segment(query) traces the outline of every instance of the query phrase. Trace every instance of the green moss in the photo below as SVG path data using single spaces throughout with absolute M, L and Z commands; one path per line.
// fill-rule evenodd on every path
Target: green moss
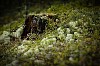
M 66 66 L 64 65 L 73 66 L 78 66 L 84 63 L 85 65 L 89 66 L 96 65 L 94 61 L 98 61 L 94 58 L 96 57 L 98 58 L 100 54 L 99 51 L 99 38 L 100 34 L 99 23 L 100 25 L 98 18 L 99 20 L 99 15 L 96 15 L 98 14 L 100 9 L 96 9 L 99 11 L 97 12 L 93 11 L 93 9 L 91 8 L 78 6 L 72 7 L 74 6 L 68 3 L 69 4 L 54 4 L 50 7 L 41 11 L 41 9 L 36 9 L 36 13 L 45 12 L 49 13 L 53 13 L 57 14 L 59 21 L 60 22 L 56 22 L 51 19 L 52 20 L 48 20 L 48 24 L 44 33 L 36 35 L 37 34 L 32 34 L 30 37 L 30 41 L 32 42 L 28 44 L 25 44 L 27 50 L 26 50 L 22 53 L 18 54 L 20 55 L 20 54 L 22 55 L 17 58 L 19 60 L 20 64 L 24 66 L 24 65 L 31 66 L 35 64 L 35 66 L 38 66 L 42 64 L 40 63 L 38 65 L 37 60 L 39 63 L 40 61 L 44 64 L 43 66 L 47 65 L 50 66 Z M 72 31 L 69 33 L 73 34 L 78 30 L 74 28 L 75 27 L 81 28 L 82 32 L 80 30 L 79 33 L 82 36 L 78 37 L 75 36 L 72 38 L 76 40 L 72 43 L 69 42 L 69 43 L 65 41 L 65 39 L 67 35 L 66 28 L 68 28 Z M 0 26 L 1 27 L 0 30 L 8 30 L 8 32 L 10 28 L 16 30 L 19 26 L 23 24 L 24 20 L 22 17 L 21 19 L 15 22 L 2 26 Z M 19 42 L 19 44 L 16 40 L 16 44 L 18 44 L 16 47 L 13 46 L 11 49 L 7 50 L 8 51 L 8 55 L 10 55 L 15 58 L 14 55 L 17 56 L 18 49 L 16 48 L 19 47 L 21 45 L 22 41 Z M 24 57 L 24 52 L 26 52 L 31 48 L 33 48 L 32 52 L 32 56 L 30 53 L 29 55 Z M 69 26 L 69 23 L 72 22 L 76 22 L 77 20 L 78 24 L 74 26 L 74 27 Z M 61 32 L 61 37 L 63 34 L 63 37 L 59 38 L 59 32 Z M 46 40 L 44 42 L 44 44 L 41 43 L 44 38 L 45 40 L 46 37 Z M 59 31 L 56 30 L 60 27 L 61 27 L 61 30 Z M 30 8 L 30 12 L 32 12 L 33 8 Z M 34 59 L 31 60 L 29 59 L 33 57 Z M 34 36 L 36 39 L 33 40 Z M 95 15 L 94 13 L 98 13 Z M 37 8 L 37 6 L 34 7 Z M 90 30 L 91 28 L 92 30 Z M 91 31 L 93 30 L 93 32 Z M 96 54 L 97 53 L 99 54 Z M 93 59 L 95 60 L 92 60 Z

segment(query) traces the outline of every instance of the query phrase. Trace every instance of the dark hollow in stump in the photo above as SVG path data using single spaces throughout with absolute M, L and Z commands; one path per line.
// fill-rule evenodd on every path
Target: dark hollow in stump
M 46 29 L 45 28 L 47 21 L 46 19 L 42 19 L 38 16 L 31 15 L 27 17 L 24 24 L 25 28 L 24 26 L 23 32 L 21 36 L 21 40 L 22 39 L 26 38 L 28 33 L 44 33 L 42 32 Z

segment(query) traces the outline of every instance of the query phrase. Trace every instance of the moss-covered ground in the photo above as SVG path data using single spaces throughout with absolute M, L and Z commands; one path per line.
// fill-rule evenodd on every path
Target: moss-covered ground
M 1 43 L 0 46 L 0 66 L 6 66 L 4 65 L 11 66 L 100 66 L 100 27 L 100 7 L 85 7 L 77 5 L 73 5 L 70 3 L 66 3 L 68 4 L 54 4 L 50 6 L 45 8 L 46 9 L 40 8 L 36 8 L 37 6 L 34 6 L 29 9 L 30 11 L 30 13 L 35 13 L 33 14 L 40 13 L 50 13 L 57 14 L 57 18 L 55 22 L 53 19 L 48 19 L 48 25 L 46 26 L 46 30 L 41 34 L 33 34 L 30 36 L 30 40 L 18 40 L 12 41 L 8 44 L 4 45 L 6 44 Z M 23 15 L 20 15 L 22 16 L 18 19 L 14 19 L 14 21 L 12 17 L 12 19 L 9 24 L 8 24 L 1 26 L 0 27 L 0 34 L 2 34 L 2 31 L 16 30 L 17 29 L 21 26 L 23 25 L 25 19 Z M 32 9 L 33 11 L 35 7 L 37 10 L 32 12 Z M 3 17 L 7 20 L 10 18 Z M 35 37 L 35 39 L 32 39 L 32 37 Z

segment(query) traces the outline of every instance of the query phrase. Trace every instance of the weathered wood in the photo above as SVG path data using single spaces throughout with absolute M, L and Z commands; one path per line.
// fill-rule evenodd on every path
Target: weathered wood
M 23 30 L 23 34 L 22 32 L 21 39 L 22 39 L 26 38 L 28 33 L 43 33 L 43 32 L 45 29 L 46 21 L 48 20 L 42 19 L 38 16 L 33 15 L 29 15 L 26 19 L 25 22 L 24 26 L 25 24 L 25 26 Z

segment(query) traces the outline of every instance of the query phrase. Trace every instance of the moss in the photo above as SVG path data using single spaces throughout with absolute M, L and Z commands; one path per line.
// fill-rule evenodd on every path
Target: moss
M 99 20 L 97 20 L 99 17 L 99 9 L 98 10 L 97 8 L 98 12 L 92 10 L 94 9 L 91 8 L 78 6 L 72 7 L 74 6 L 68 3 L 66 4 L 54 4 L 50 7 L 46 9 L 43 10 L 48 13 L 53 13 L 57 14 L 59 21 L 60 22 L 56 22 L 51 19 L 52 20 L 48 20 L 48 25 L 46 28 L 45 32 L 42 34 L 37 34 L 39 35 L 33 34 L 30 37 L 30 43 L 22 44 L 22 41 L 17 41 L 13 44 L 17 44 L 11 47 L 13 48 L 7 50 L 8 55 L 14 57 L 12 58 L 16 58 L 16 55 L 20 63 L 20 64 L 24 66 L 24 65 L 31 66 L 33 65 L 38 66 L 42 64 L 40 63 L 44 63 L 41 65 L 46 66 L 46 65 L 51 66 L 66 66 L 64 65 L 73 66 L 77 66 L 84 65 L 84 64 L 88 66 L 94 65 L 98 65 L 95 62 L 97 61 L 98 63 L 98 60 L 94 58 L 98 58 L 100 54 L 99 51 L 99 37 L 100 33 L 99 24 Z M 12 29 L 16 30 L 19 26 L 23 24 L 24 20 L 22 17 L 20 20 L 6 25 L 2 27 L 1 25 L 0 31 L 1 29 L 5 30 L 9 30 L 10 26 L 12 31 Z M 18 47 L 20 46 L 22 45 L 26 46 L 26 50 L 22 53 L 20 52 L 19 51 Z M 74 42 L 66 42 L 66 40 L 65 40 L 68 34 L 75 35 L 69 39 L 73 41 Z M 41 9 L 37 9 L 36 12 L 36 13 L 40 12 L 42 13 Z M 77 22 L 77 23 L 78 24 L 73 26 L 73 22 L 74 23 Z M 30 7 L 30 12 L 35 9 L 31 8 Z M 32 53 L 31 51 L 29 52 L 30 49 L 32 49 Z M 69 23 L 72 22 L 72 23 L 70 26 Z M 32 39 L 34 37 L 37 39 Z M 97 13 L 96 15 L 93 13 Z M 36 6 L 35 6 L 36 8 L 38 7 Z M 11 25 L 11 26 L 8 25 L 12 24 Z M 69 30 L 69 32 L 66 31 Z M 78 34 L 79 32 L 79 36 Z M 19 52 L 19 54 L 17 53 Z

